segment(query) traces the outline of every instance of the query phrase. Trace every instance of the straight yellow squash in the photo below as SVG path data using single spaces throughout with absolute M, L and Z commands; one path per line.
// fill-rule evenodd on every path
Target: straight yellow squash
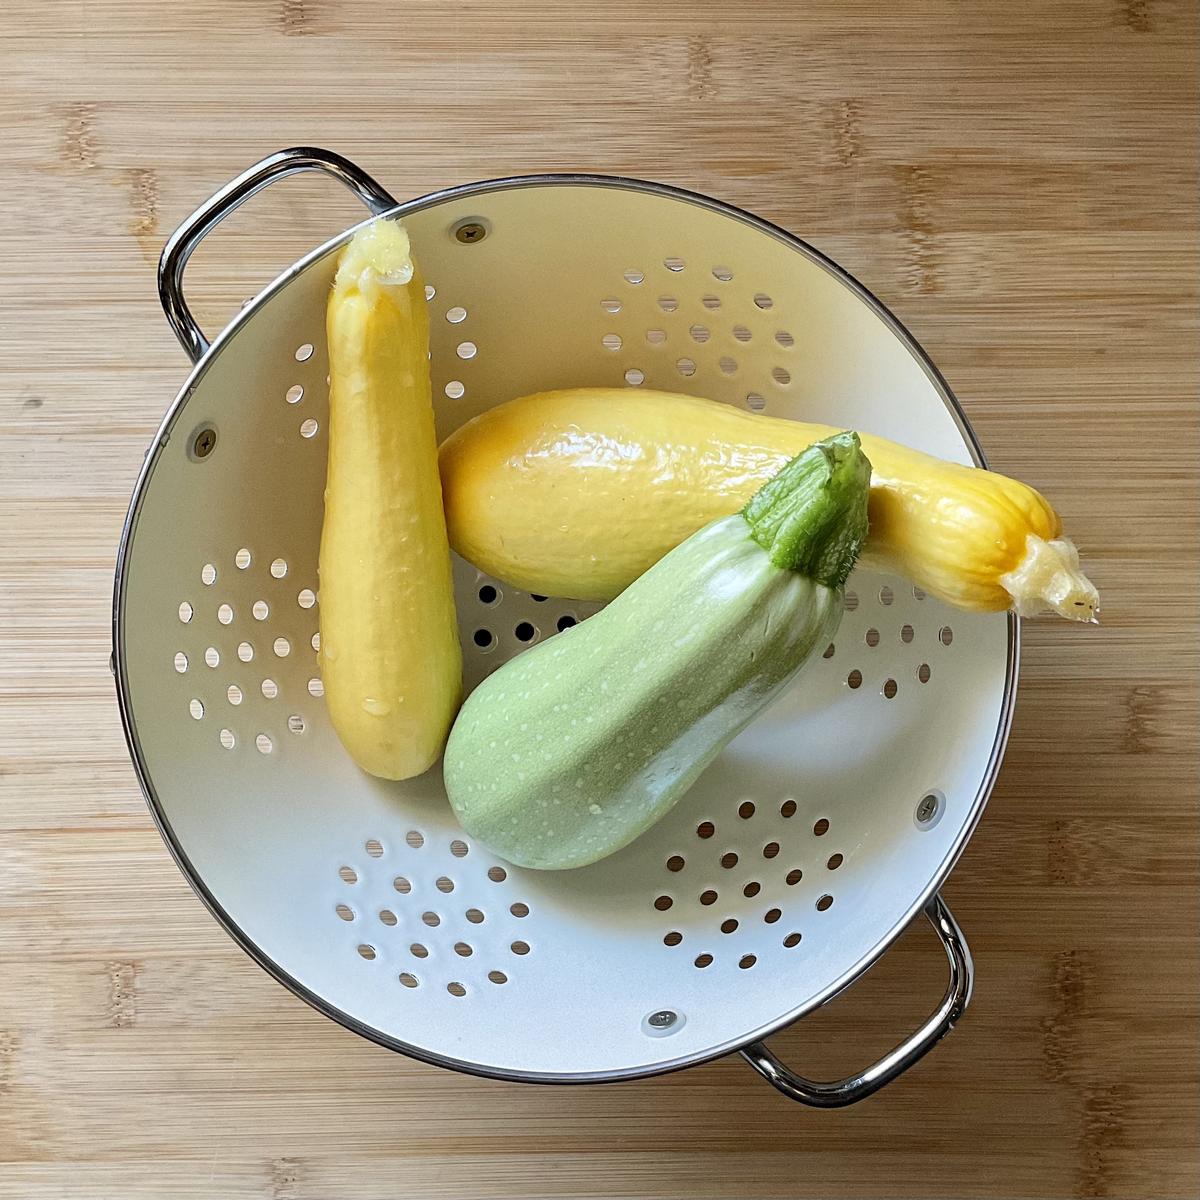
M 589 388 L 539 393 L 505 403 L 474 418 L 448 438 L 439 452 L 449 538 L 454 549 L 487 573 L 536 594 L 608 601 L 697 529 L 741 509 L 760 486 L 809 444 L 836 434 L 836 428 L 763 416 L 711 401 L 645 389 Z M 1096 589 L 1081 571 L 1075 546 L 1062 537 L 1058 514 L 1034 488 L 1000 474 L 949 463 L 883 439 L 862 434 L 862 447 L 872 464 L 868 539 L 860 560 L 864 565 L 903 574 L 928 592 L 966 610 L 1032 613 L 1049 608 L 1073 620 L 1093 620 L 1099 603 Z
M 390 780 L 423 774 L 439 757 L 461 698 L 461 653 L 456 624 L 449 550 L 441 502 L 428 358 L 428 320 L 422 280 L 411 257 L 408 235 L 398 222 L 379 220 L 359 231 L 342 252 L 326 313 L 330 374 L 328 464 L 320 558 L 320 666 L 330 718 L 345 748 L 364 771 Z

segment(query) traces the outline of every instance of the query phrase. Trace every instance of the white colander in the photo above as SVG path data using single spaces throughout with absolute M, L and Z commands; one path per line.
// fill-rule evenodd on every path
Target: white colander
M 854 1102 L 895 1077 L 950 1029 L 970 997 L 970 957 L 937 891 L 978 820 L 999 765 L 1014 697 L 1018 640 L 1014 618 L 954 612 L 900 579 L 856 572 L 835 646 L 807 667 L 790 693 L 737 738 L 665 821 L 621 853 L 583 870 L 543 874 L 506 865 L 456 827 L 437 769 L 401 785 L 367 778 L 342 751 L 325 714 L 317 668 L 317 555 L 322 516 L 327 388 L 323 313 L 342 234 L 295 264 L 244 309 L 210 346 L 182 297 L 183 266 L 201 237 L 256 190 L 289 173 L 316 168 L 342 180 L 375 212 L 403 214 L 429 284 L 433 381 L 440 437 L 483 409 L 537 389 L 626 383 L 691 393 L 773 414 L 868 430 L 959 462 L 983 464 L 978 446 L 948 387 L 911 337 L 870 293 L 810 247 L 764 221 L 711 199 L 640 181 L 575 175 L 520 177 L 459 187 L 400 205 L 344 158 L 300 148 L 266 158 L 213 197 L 167 243 L 159 273 L 164 309 L 196 366 L 164 419 L 136 485 L 119 553 L 114 598 L 114 670 L 130 751 L 154 816 L 189 881 L 235 939 L 278 980 L 349 1029 L 422 1060 L 486 1075 L 540 1082 L 604 1081 L 650 1075 L 737 1051 L 789 1096 L 823 1106 Z M 816 1084 L 786 1070 L 760 1040 L 823 1003 L 867 969 L 924 907 L 943 942 L 952 970 L 947 994 L 925 1025 L 882 1061 L 850 1079 Z M 455 561 L 467 687 L 525 647 L 594 612 L 596 605 L 524 594 Z

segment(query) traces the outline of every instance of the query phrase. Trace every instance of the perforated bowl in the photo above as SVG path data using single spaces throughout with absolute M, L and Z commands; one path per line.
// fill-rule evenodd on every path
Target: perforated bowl
M 422 1060 L 486 1075 L 541 1082 L 600 1081 L 651 1075 L 738 1050 L 786 1094 L 819 1106 L 851 1103 L 895 1077 L 951 1028 L 970 996 L 970 956 L 938 891 L 986 803 L 1008 730 L 1018 657 L 1015 619 L 953 612 L 899 578 L 856 572 L 836 642 L 804 670 L 795 688 L 733 742 L 668 818 L 621 853 L 583 870 L 543 874 L 506 865 L 456 827 L 437 769 L 402 785 L 361 774 L 341 749 L 325 714 L 317 665 L 317 552 L 322 517 L 327 389 L 323 315 L 336 257 L 350 230 L 287 269 L 209 345 L 184 302 L 181 277 L 190 251 L 216 223 L 265 184 L 297 170 L 321 169 L 351 187 L 374 212 L 403 214 L 429 284 L 433 381 L 440 437 L 485 408 L 536 389 L 628 383 L 686 392 L 772 414 L 868 430 L 959 462 L 983 464 L 977 444 L 949 389 L 912 338 L 867 290 L 810 247 L 764 221 L 705 197 L 638 181 L 588 176 L 538 176 L 472 184 L 400 204 L 342 157 L 304 148 L 266 158 L 213 197 L 171 237 L 159 270 L 164 309 L 195 365 L 147 453 L 120 546 L 114 600 L 114 664 L 121 712 L 137 773 L 166 841 L 195 889 L 234 938 L 277 979 L 347 1028 Z M 865 971 L 923 908 L 944 944 L 951 970 L 947 992 L 926 1023 L 881 1061 L 848 1080 L 814 1083 L 780 1065 L 761 1039 L 823 1003 Z M 525 594 L 456 560 L 457 598 L 468 688 L 520 650 L 595 612 L 596 605 Z

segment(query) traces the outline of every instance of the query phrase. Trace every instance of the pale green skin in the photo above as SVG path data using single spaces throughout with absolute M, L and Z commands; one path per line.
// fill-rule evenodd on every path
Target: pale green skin
M 843 608 L 842 592 L 774 564 L 752 539 L 746 520 L 739 514 L 709 524 L 669 553 L 595 616 L 520 655 L 490 676 L 467 699 L 452 729 L 445 755 L 445 782 L 451 804 L 463 828 L 509 862 L 530 868 L 557 869 L 583 866 L 615 853 L 661 819 L 679 800 L 724 746 L 784 690 L 816 647 L 825 647 L 835 634 Z

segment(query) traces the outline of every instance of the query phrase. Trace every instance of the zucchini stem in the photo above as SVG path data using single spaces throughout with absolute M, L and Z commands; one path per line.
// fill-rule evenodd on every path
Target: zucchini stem
M 1048 541 L 1030 533 L 1027 537 L 1025 556 L 1015 569 L 1000 577 L 999 582 L 1014 598 L 1013 610 L 1022 616 L 1032 616 L 1049 609 L 1070 620 L 1097 623 L 1099 607 L 1098 590 L 1081 570 L 1078 550 L 1069 539 L 1061 538 Z
M 868 529 L 867 505 L 872 467 L 861 447 L 857 432 L 844 432 L 814 443 L 790 461 L 750 499 L 741 513 L 750 528 L 750 537 L 768 553 L 774 566 L 798 572 L 832 589 L 841 588 L 854 565 Z
M 379 287 L 407 285 L 412 279 L 415 270 L 411 255 L 409 235 L 399 220 L 377 219 L 357 232 L 341 254 L 334 284 L 343 290 L 355 287 L 369 299 L 373 299 Z

